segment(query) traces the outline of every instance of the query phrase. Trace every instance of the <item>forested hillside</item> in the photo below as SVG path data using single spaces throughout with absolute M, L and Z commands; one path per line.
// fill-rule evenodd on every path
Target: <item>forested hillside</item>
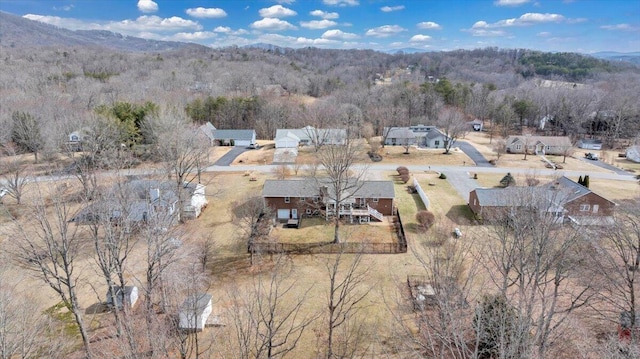
M 196 45 L 180 47 L 159 43 L 155 52 L 144 46 L 142 51 L 122 51 L 116 49 L 135 48 L 141 39 L 121 37 L 115 50 L 112 41 L 96 41 L 100 46 L 87 46 L 91 37 L 4 14 L 1 36 L 2 70 L 0 74 L 0 122 L 4 128 L 14 128 L 13 114 L 20 112 L 33 116 L 41 132 L 43 153 L 54 152 L 73 130 L 88 126 L 96 116 L 104 116 L 95 109 L 120 103 L 139 105 L 149 102 L 158 107 L 186 110 L 194 122 L 210 121 L 219 128 L 255 128 L 259 138 L 272 139 L 277 128 L 300 127 L 320 121 L 354 121 L 369 134 L 380 135 L 384 126 L 437 122 L 438 111 L 443 106 L 456 106 L 468 116 L 494 122 L 493 129 L 503 135 L 519 131 L 522 126 L 535 126 L 542 117 L 550 118 L 546 130 L 556 134 L 567 134 L 575 137 L 589 135 L 604 138 L 610 146 L 621 137 L 631 137 L 638 132 L 640 93 L 640 69 L 629 64 L 613 63 L 577 54 L 551 54 L 532 51 L 494 48 L 394 55 L 368 50 L 293 49 L 272 47 L 214 49 Z M 0 143 L 11 141 L 11 130 L 0 133 Z

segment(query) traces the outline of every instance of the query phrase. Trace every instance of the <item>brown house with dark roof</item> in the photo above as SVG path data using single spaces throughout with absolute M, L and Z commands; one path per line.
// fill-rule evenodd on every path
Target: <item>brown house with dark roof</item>
M 581 225 L 604 225 L 611 224 L 615 203 L 593 192 L 588 188 L 577 183 L 566 177 L 561 177 L 543 186 L 533 187 L 479 188 L 470 192 L 469 206 L 476 215 L 483 218 L 499 215 L 505 211 L 519 207 L 537 208 L 538 212 L 551 213 L 558 223 L 569 221 Z
M 264 185 L 262 194 L 265 202 L 265 207 L 269 207 L 276 212 L 276 216 L 279 220 L 298 219 L 303 215 L 318 215 L 322 213 L 328 217 L 337 213 L 341 217 L 347 217 L 352 221 L 367 222 L 371 219 L 382 221 L 383 216 L 394 215 L 394 200 L 395 194 L 393 182 L 389 181 L 362 181 L 353 186 L 352 193 L 343 193 L 340 209 L 336 212 L 334 196 L 330 193 L 330 186 L 322 185 L 322 180 L 305 179 L 303 180 L 267 180 Z

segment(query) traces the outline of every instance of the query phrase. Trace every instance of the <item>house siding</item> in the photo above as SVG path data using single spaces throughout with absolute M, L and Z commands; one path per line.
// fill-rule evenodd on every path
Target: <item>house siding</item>
M 317 203 L 314 203 L 312 197 L 305 197 L 305 201 L 300 197 L 291 197 L 289 203 L 285 203 L 285 198 L 281 197 L 265 197 L 265 205 L 275 211 L 279 209 L 298 209 L 298 216 L 305 214 L 307 209 L 316 210 L 325 207 L 320 198 Z M 368 198 L 364 200 L 371 208 L 375 209 L 383 215 L 388 216 L 393 215 L 393 199 L 379 198 L 378 202 L 374 202 L 372 198 Z M 358 198 L 355 203 L 360 204 L 360 199 Z
M 589 193 L 565 204 L 564 208 L 567 212 L 567 216 L 599 216 L 604 217 L 613 215 L 615 204 L 604 198 L 594 193 Z M 589 205 L 589 211 L 581 211 L 580 209 L 582 205 Z M 593 209 L 594 205 L 598 205 L 598 213 L 593 213 Z

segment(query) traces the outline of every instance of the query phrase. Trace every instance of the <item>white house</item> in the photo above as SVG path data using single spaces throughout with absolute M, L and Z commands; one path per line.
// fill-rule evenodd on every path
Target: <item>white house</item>
M 275 143 L 275 148 L 297 148 L 300 143 L 300 138 L 292 132 L 288 130 L 277 130 L 276 134 Z
M 204 328 L 207 320 L 212 311 L 212 296 L 207 293 L 199 293 L 187 297 L 180 308 L 179 317 L 179 328 L 183 330 L 194 331 L 202 331 Z
M 315 145 L 339 145 L 345 143 L 347 135 L 345 129 L 319 129 L 311 126 L 307 126 L 300 129 L 279 129 L 276 131 L 275 142 L 276 148 L 292 148 L 300 146 Z
M 112 291 L 108 289 L 106 294 L 107 302 L 107 306 L 112 307 L 123 308 L 123 298 L 128 308 L 132 308 L 137 302 L 138 298 L 138 288 L 135 286 L 125 286 L 123 295 L 122 287 L 116 286 L 112 289 L 114 289 L 116 298 L 114 299 L 112 296 Z
M 633 145 L 635 146 L 630 146 L 626 151 L 626 158 L 631 161 L 638 163 L 640 163 L 640 145 Z
M 386 135 L 384 142 L 385 145 L 405 145 L 408 141 L 410 145 L 414 143 L 418 146 L 432 148 L 443 148 L 444 144 L 447 139 L 447 136 L 434 126 L 426 125 L 415 125 L 407 127 L 385 127 L 383 131 Z

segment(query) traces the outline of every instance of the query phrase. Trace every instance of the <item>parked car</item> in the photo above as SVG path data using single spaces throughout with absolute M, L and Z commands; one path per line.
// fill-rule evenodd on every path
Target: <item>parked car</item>
M 586 159 L 597 161 L 598 159 L 598 155 L 594 153 L 587 153 L 585 154 L 585 158 L 588 158 Z

